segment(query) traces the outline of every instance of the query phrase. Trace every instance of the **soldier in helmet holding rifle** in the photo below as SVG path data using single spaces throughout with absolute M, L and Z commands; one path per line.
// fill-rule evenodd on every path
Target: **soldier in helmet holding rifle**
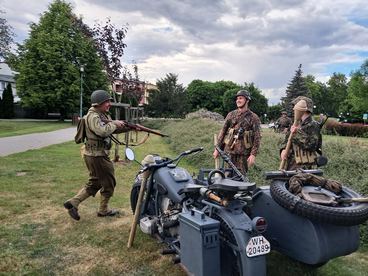
M 114 216 L 120 212 L 108 208 L 108 203 L 114 192 L 116 183 L 113 164 L 109 157 L 109 151 L 111 147 L 111 141 L 109 136 L 114 133 L 128 132 L 130 128 L 125 126 L 125 122 L 118 120 L 112 120 L 108 113 L 110 108 L 112 99 L 108 92 L 103 90 L 95 90 L 91 96 L 91 101 L 92 105 L 84 119 L 85 134 L 86 138 L 84 152 L 84 160 L 90 175 L 89 181 L 85 185 L 75 196 L 65 202 L 64 206 L 68 211 L 69 215 L 75 220 L 79 220 L 80 216 L 78 212 L 78 205 L 92 195 L 94 197 L 99 190 L 101 195 L 100 202 L 100 206 L 97 215 L 101 217 Z
M 313 103 L 311 99 L 303 96 L 299 96 L 291 102 L 294 104 L 294 123 L 291 127 L 289 132 L 286 135 L 285 140 L 282 144 L 280 153 L 281 161 L 280 170 L 295 170 L 299 168 L 306 169 L 312 169 L 316 164 L 317 152 L 321 144 L 320 124 L 312 119 L 313 107 Z
M 248 170 L 255 162 L 256 157 L 260 144 L 261 137 L 260 130 L 260 118 L 247 107 L 251 99 L 249 91 L 243 90 L 239 90 L 235 96 L 237 109 L 232 111 L 226 116 L 224 125 L 218 136 L 217 146 L 230 155 L 231 160 L 238 169 L 245 175 Z M 212 155 L 216 159 L 219 154 L 216 148 Z

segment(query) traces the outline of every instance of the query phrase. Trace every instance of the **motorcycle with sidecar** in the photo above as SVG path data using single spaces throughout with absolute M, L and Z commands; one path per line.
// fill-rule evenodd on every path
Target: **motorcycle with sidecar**
M 165 158 L 158 155 L 147 155 L 142 162 L 142 168 L 138 173 L 131 190 L 130 198 L 132 210 L 136 218 L 132 225 L 137 224 L 143 233 L 156 237 L 168 247 L 162 254 L 173 254 L 175 263 L 180 263 L 189 274 L 198 275 L 266 275 L 266 256 L 272 248 L 293 259 L 312 266 L 319 266 L 336 257 L 349 254 L 357 250 L 359 245 L 359 230 L 358 225 L 368 219 L 368 203 L 349 201 L 333 206 L 320 205 L 303 200 L 291 194 L 287 189 L 289 178 L 295 175 L 295 171 L 278 171 L 266 173 L 266 178 L 272 181 L 270 186 L 257 187 L 235 167 L 226 153 L 218 149 L 226 167 L 212 170 L 204 169 L 199 170 L 198 176 L 194 179 L 185 168 L 177 166 L 183 157 L 200 152 L 204 148 L 198 148 L 182 152 L 175 159 Z M 330 192 L 320 187 L 309 192 L 317 196 L 333 197 Z M 348 188 L 343 188 L 343 198 L 360 198 L 359 194 Z M 134 160 L 134 152 L 128 148 L 126 152 L 127 159 Z M 323 174 L 321 170 L 310 170 L 306 173 Z M 346 220 L 353 214 L 355 218 Z

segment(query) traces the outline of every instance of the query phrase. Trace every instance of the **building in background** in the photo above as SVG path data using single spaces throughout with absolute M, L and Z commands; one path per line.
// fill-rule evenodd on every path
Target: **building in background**
M 139 81 L 124 79 L 115 79 L 113 85 L 113 89 L 117 94 L 130 93 L 134 90 L 137 94 L 141 94 L 141 96 L 139 100 L 139 105 L 143 105 L 148 103 L 148 101 L 149 93 L 153 90 L 157 90 L 157 86 L 153 84 L 144 82 L 145 81 Z
M 147 104 L 148 104 L 148 100 L 149 94 L 156 90 L 158 90 L 157 85 L 149 83 L 146 83 L 144 92 L 143 97 L 141 103 L 142 105 Z
M 16 76 L 17 72 L 11 70 L 9 66 L 5 63 L 4 62 L 0 62 L 0 96 L 2 99 L 2 95 L 4 90 L 7 86 L 10 83 L 12 87 L 12 90 L 14 98 L 14 102 L 16 103 L 20 101 L 20 99 L 17 95 L 16 91 L 15 78 L 15 74 Z

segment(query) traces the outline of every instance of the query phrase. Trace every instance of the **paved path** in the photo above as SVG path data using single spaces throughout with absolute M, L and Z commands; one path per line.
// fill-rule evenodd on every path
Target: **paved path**
M 0 156 L 6 156 L 14 153 L 23 152 L 32 149 L 37 149 L 51 145 L 65 142 L 73 140 L 76 132 L 76 127 L 71 127 L 50 132 L 38 133 L 16 136 L 0 138 Z

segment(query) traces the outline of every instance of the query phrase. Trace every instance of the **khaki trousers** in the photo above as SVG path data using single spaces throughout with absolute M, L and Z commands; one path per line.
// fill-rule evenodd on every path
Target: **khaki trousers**
M 100 194 L 106 198 L 110 198 L 113 195 L 116 184 L 114 173 L 114 167 L 112 161 L 106 156 L 90 156 L 84 155 L 84 160 L 88 170 L 89 170 L 89 179 L 88 183 L 86 183 L 85 187 L 88 193 L 93 196 L 100 190 Z

